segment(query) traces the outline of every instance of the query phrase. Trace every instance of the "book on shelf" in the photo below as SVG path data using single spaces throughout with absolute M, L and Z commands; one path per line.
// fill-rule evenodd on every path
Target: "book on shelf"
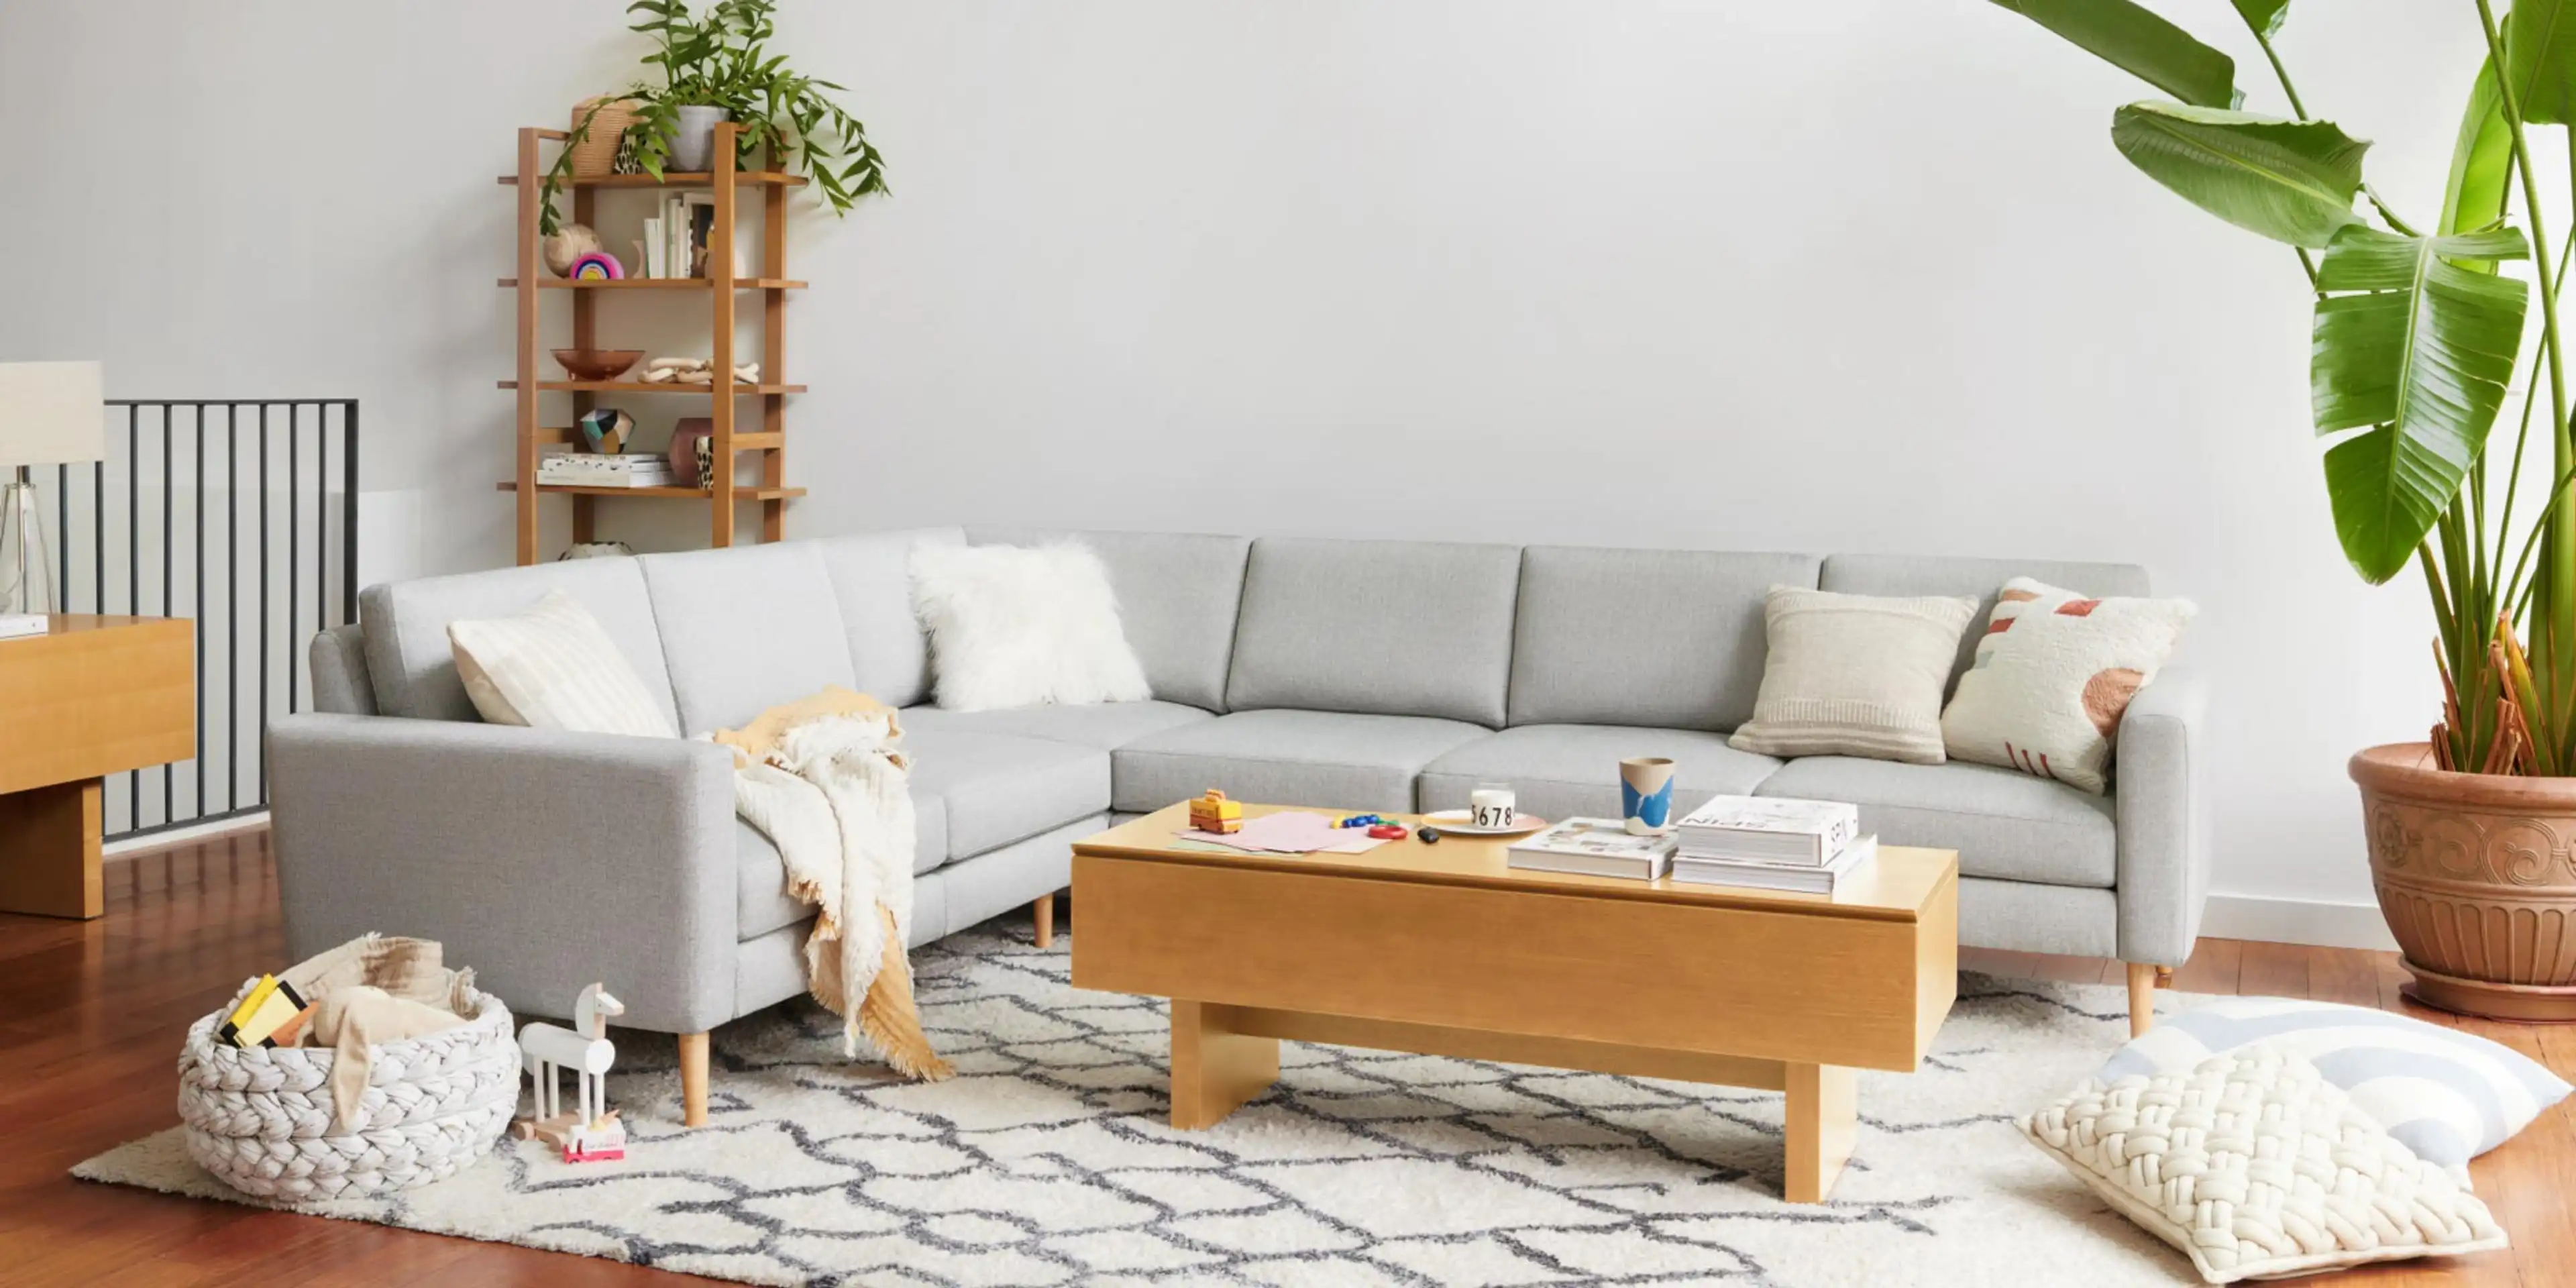
M 660 209 L 660 220 L 663 250 L 663 278 L 686 278 L 685 229 L 682 205 L 678 194 L 668 194 L 663 197 Z
M 1508 846 L 1507 866 L 1518 869 L 1651 880 L 1664 874 L 1674 853 L 1675 839 L 1668 835 L 1635 836 L 1626 831 L 1622 820 L 1580 817 L 1563 820 Z
M 0 640 L 45 634 L 49 630 L 47 617 L 42 614 L 10 613 L 0 615 Z
M 660 279 L 667 276 L 667 245 L 664 239 L 664 221 L 658 214 L 644 219 L 642 276 L 649 279 Z
M 1821 865 L 1844 850 L 1858 834 L 1856 807 L 1848 803 L 1719 795 L 1708 800 L 1679 820 L 1676 829 L 1682 856 L 1693 858 Z
M 668 460 L 658 455 L 634 453 L 614 454 L 566 453 L 547 454 L 540 462 L 536 474 L 538 483 L 598 487 L 652 487 L 677 485 L 677 477 Z
M 540 473 L 535 480 L 539 486 L 555 486 L 606 489 L 634 489 L 675 487 L 680 485 L 676 475 L 652 476 L 641 475 L 592 477 L 588 476 L 551 476 Z
M 712 277 L 710 256 L 715 218 L 713 194 L 692 192 L 684 195 L 685 234 L 687 239 L 688 255 L 682 275 L 702 279 Z
M 1726 886 L 1796 893 L 1835 894 L 1843 880 L 1875 859 L 1878 846 L 1875 833 L 1855 838 L 1826 863 L 1819 865 L 1700 859 L 1677 855 L 1672 861 L 1670 874 L 1674 882 Z
M 542 454 L 540 460 L 541 466 L 607 471 L 670 468 L 667 457 L 659 453 L 610 453 L 581 451 L 560 447 Z

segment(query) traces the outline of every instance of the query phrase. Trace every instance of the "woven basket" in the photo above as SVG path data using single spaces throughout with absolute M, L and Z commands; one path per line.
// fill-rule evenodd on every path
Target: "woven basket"
M 640 119 L 634 100 L 602 95 L 580 101 L 572 111 L 570 129 L 577 133 L 594 105 L 600 105 L 586 137 L 570 147 L 570 172 L 576 178 L 599 178 L 613 173 L 620 144 L 625 132 Z
M 336 1055 L 321 1048 L 237 1048 L 216 1038 L 215 1030 L 257 981 L 248 981 L 227 1007 L 192 1024 L 179 1060 L 179 1104 L 188 1155 L 215 1177 L 248 1194 L 287 1201 L 359 1197 L 396 1191 L 444 1179 L 490 1152 L 518 1104 L 521 1066 L 512 1015 L 499 999 L 466 986 L 459 995 L 471 1018 L 457 1027 L 376 1047 L 367 1085 L 348 1132 L 337 1131 L 329 1077 Z

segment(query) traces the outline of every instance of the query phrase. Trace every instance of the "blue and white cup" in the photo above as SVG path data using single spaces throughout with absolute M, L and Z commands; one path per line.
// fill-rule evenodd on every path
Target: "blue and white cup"
M 1670 823 L 1674 761 L 1661 757 L 1632 757 L 1620 761 L 1622 809 L 1626 830 L 1633 834 L 1644 835 L 1665 831 Z

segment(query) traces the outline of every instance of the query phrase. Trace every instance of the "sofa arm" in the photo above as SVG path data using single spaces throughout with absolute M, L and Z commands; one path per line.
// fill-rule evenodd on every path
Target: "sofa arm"
M 2177 967 L 2190 957 L 2210 887 L 2210 803 L 2205 784 L 2210 751 L 2206 721 L 2208 689 L 2205 679 L 2189 668 L 2167 668 L 2134 695 L 2121 721 L 2116 742 L 2115 804 L 2117 841 L 2116 890 L 2119 956 L 2129 962 Z
M 600 981 L 628 1007 L 621 1023 L 649 1030 L 695 1034 L 733 1017 L 738 919 L 732 763 L 729 751 L 709 743 L 390 717 L 305 715 L 277 718 L 269 731 L 272 827 L 288 950 L 295 960 L 371 930 L 440 940 L 450 966 L 473 967 L 482 986 L 525 1014 L 566 1015 L 581 987 Z

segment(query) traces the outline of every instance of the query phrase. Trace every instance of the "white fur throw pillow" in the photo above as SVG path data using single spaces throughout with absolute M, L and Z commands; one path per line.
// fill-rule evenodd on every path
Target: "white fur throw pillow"
M 1125 638 L 1105 566 L 1090 548 L 1068 541 L 1036 547 L 923 545 L 913 551 L 910 564 L 914 607 L 930 636 L 937 704 L 944 709 L 971 711 L 1052 703 L 1069 704 L 1145 700 L 1152 696 L 1143 668 Z
M 2054 779 L 2095 795 L 2106 792 L 2116 730 L 2130 700 L 2164 665 L 2197 609 L 2188 599 L 2095 598 L 2026 578 L 2008 581 L 1940 725 L 1950 758 L 1999 765 Z
M 552 589 L 528 609 L 507 618 L 450 622 L 447 631 L 460 678 L 473 705 L 487 723 L 569 731 L 676 737 L 675 726 L 593 615 L 566 592 Z
M 2115 1210 L 2188 1255 L 2207 1283 L 2292 1275 L 2430 1255 L 2454 1255 L 2507 1247 L 2507 1238 L 2485 1205 L 2440 1167 L 2422 1159 L 2356 1107 L 2307 1060 L 2287 1051 L 2259 1045 L 2207 1059 L 2188 1072 L 2128 1077 L 2106 1084 L 2094 1079 L 2020 1123 L 2027 1136 Z
M 1728 740 L 1733 749 L 1776 756 L 1846 755 L 1931 764 L 1945 760 L 1939 720 L 1944 689 L 1963 633 L 1975 613 L 1975 600 L 1945 597 L 1877 597 L 1774 585 L 1765 596 L 1767 655 L 1753 715 Z

